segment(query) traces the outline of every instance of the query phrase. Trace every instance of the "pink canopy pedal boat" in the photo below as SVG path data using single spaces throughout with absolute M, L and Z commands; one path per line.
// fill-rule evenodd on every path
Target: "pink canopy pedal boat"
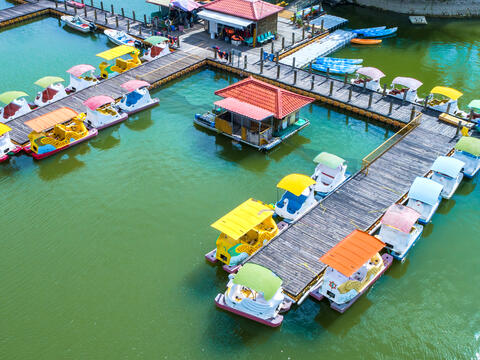
M 89 125 L 99 130 L 113 125 L 122 122 L 128 118 L 128 114 L 118 110 L 114 106 L 115 100 L 109 96 L 103 95 L 95 96 L 88 99 L 83 103 L 87 108 L 86 117 L 84 121 Z
M 94 74 L 95 68 L 91 65 L 85 64 L 81 64 L 72 67 L 66 72 L 70 74 L 70 82 L 69 86 L 65 89 L 67 93 L 69 93 L 82 90 L 91 86 L 98 84 L 99 80 L 97 78 Z
M 159 103 L 159 98 L 151 98 L 148 88 L 150 85 L 148 82 L 140 80 L 131 80 L 122 84 L 121 87 L 128 92 L 115 105 L 120 109 L 130 115 L 154 106 Z

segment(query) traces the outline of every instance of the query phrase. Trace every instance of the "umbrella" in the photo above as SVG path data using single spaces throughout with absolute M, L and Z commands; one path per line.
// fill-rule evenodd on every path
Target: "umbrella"
M 85 64 L 81 64 L 79 65 L 73 66 L 73 67 L 66 71 L 66 72 L 71 74 L 76 77 L 80 77 L 83 74 L 88 71 L 95 70 L 95 69 L 96 68 L 91 65 Z
M 95 96 L 90 98 L 83 102 L 83 104 L 87 106 L 90 110 L 95 110 L 104 105 L 110 103 L 114 102 L 115 100 L 109 96 L 103 95 L 99 95 L 101 96 Z
M 137 89 L 143 87 L 147 87 L 151 85 L 148 82 L 140 80 L 131 80 L 121 84 L 121 86 L 122 88 L 129 92 L 131 92 Z
M 0 94 L 0 101 L 3 103 L 8 104 L 14 100 L 15 100 L 21 97 L 28 96 L 28 94 L 24 92 L 20 91 L 10 91 Z
M 62 82 L 65 80 L 60 77 L 52 76 L 47 76 L 37 80 L 34 84 L 35 84 L 41 87 L 46 88 L 51 85 L 55 83 Z

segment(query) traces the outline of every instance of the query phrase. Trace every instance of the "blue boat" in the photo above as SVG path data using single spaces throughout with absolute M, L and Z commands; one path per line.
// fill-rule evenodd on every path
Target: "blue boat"
M 327 72 L 327 68 L 329 71 L 329 73 L 334 74 L 349 74 L 353 73 L 362 66 L 358 65 L 354 65 L 334 64 L 312 64 L 312 69 L 316 71 L 323 72 Z
M 316 64 L 329 64 L 350 65 L 355 65 L 363 63 L 363 59 L 356 59 L 338 58 L 322 57 L 318 57 L 315 61 Z
M 351 31 L 355 33 L 361 35 L 366 32 L 382 30 L 386 29 L 386 26 L 382 26 L 380 27 L 365 28 L 359 29 L 355 29 Z
M 399 28 L 395 27 L 394 28 L 379 30 L 366 31 L 361 34 L 362 37 L 365 38 L 376 38 L 383 37 L 395 34 Z

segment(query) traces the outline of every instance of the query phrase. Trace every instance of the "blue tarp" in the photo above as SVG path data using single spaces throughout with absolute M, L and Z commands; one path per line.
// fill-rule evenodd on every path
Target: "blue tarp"
M 420 201 L 429 205 L 435 205 L 438 201 L 443 187 L 444 186 L 432 180 L 422 177 L 417 177 L 411 186 L 410 190 L 408 194 L 408 198 Z

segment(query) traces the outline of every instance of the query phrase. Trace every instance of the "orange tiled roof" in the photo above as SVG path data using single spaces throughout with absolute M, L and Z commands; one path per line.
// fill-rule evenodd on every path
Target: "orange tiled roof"
M 375 237 L 359 230 L 355 230 L 351 233 L 319 259 L 325 264 L 333 268 L 348 277 L 349 277 L 359 269 L 374 255 L 380 251 L 385 245 L 385 244 Z
M 281 119 L 286 116 L 308 104 L 315 100 L 312 98 L 296 94 L 253 78 L 252 76 L 215 92 L 215 94 L 225 98 L 234 98 L 238 100 L 264 109 L 274 114 L 275 118 Z
M 276 13 L 283 11 L 282 7 L 259 0 L 216 0 L 203 6 L 206 9 L 223 13 L 230 15 L 247 19 L 257 21 Z

